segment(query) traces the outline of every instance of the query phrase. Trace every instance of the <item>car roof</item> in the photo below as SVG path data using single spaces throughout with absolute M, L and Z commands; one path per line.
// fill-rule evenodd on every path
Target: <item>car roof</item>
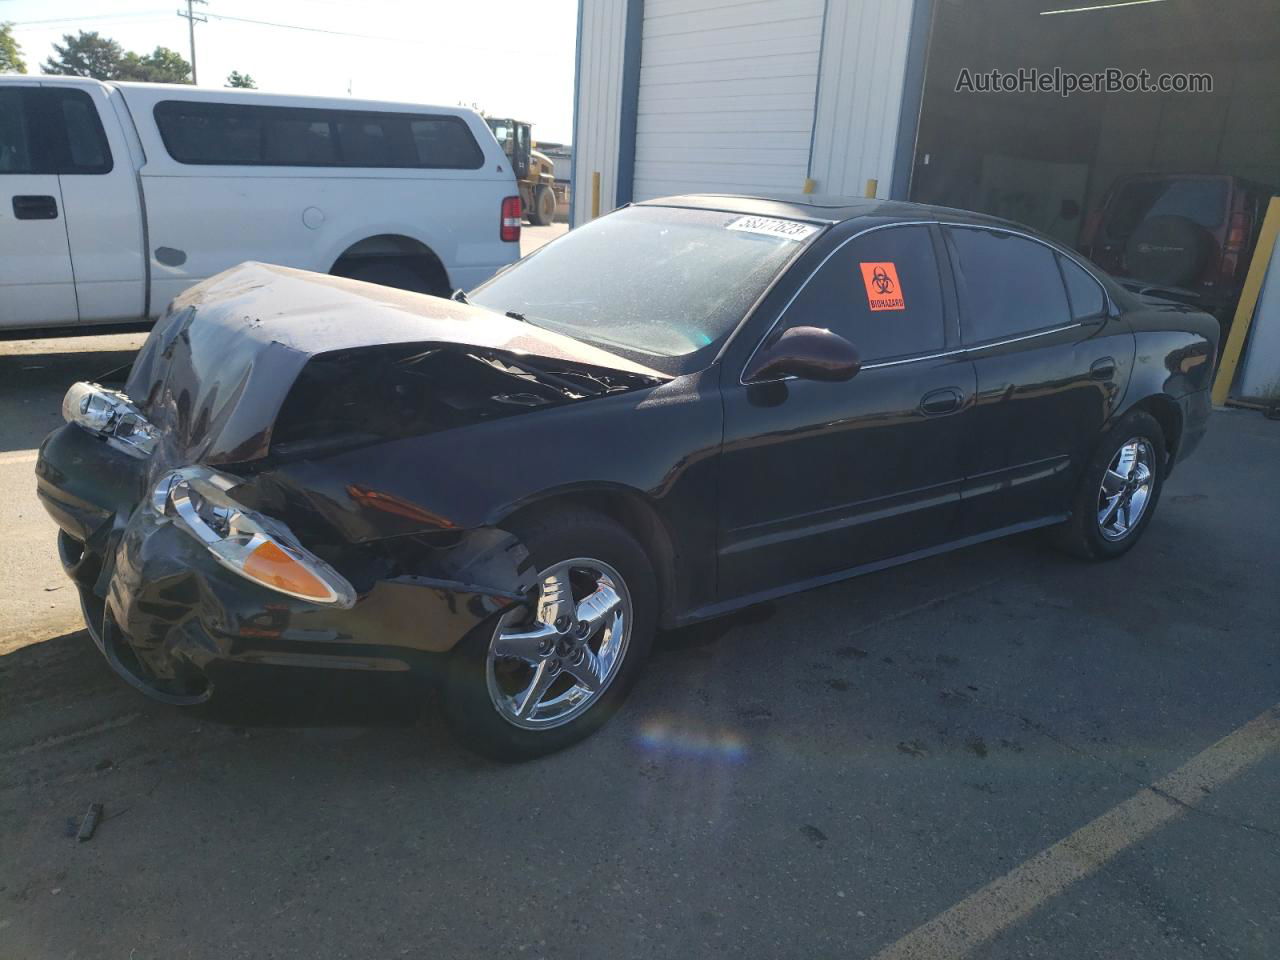
M 834 195 L 802 194 L 750 195 L 705 193 L 664 197 L 640 202 L 643 206 L 668 206 L 715 210 L 831 224 L 861 219 L 875 219 L 899 222 L 932 222 L 937 221 L 1009 228 L 1039 236 L 1038 232 L 1015 222 L 970 211 L 910 202 Z

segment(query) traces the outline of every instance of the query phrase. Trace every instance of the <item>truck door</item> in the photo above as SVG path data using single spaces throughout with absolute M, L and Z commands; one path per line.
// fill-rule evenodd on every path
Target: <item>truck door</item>
M 103 86 L 75 87 L 46 80 L 41 87 L 42 115 L 48 119 L 51 140 L 58 160 L 65 226 L 76 286 L 80 322 L 85 323 L 139 319 L 145 317 L 146 271 L 140 197 L 136 172 L 122 123 L 113 106 L 112 99 L 120 100 L 119 92 Z
M 38 99 L 40 85 L 0 85 L 0 328 L 73 324 L 78 321 L 77 300 L 59 180 L 40 118 Z

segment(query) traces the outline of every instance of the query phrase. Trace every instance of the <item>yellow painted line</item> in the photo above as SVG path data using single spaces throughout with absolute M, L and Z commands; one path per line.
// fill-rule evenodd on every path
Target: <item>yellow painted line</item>
M 1223 349 L 1218 372 L 1212 391 L 1213 405 L 1220 406 L 1227 402 L 1238 364 L 1277 239 L 1280 234 L 1280 197 L 1273 197 L 1270 201 L 1259 235 L 1245 283 L 1242 289 L 1227 341 Z
M 16 451 L 0 453 L 0 466 L 12 464 L 33 463 L 37 460 L 38 451 L 34 450 L 23 450 L 21 451 Z
M 958 960 L 1026 917 L 1074 883 L 1090 875 L 1122 851 L 1185 814 L 1213 790 L 1280 748 L 1280 705 L 1276 705 L 1211 746 L 1178 769 L 943 912 L 876 955 L 874 960 Z

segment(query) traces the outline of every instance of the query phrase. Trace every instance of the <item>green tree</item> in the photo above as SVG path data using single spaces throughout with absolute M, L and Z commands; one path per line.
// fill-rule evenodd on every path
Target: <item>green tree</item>
M 256 83 L 249 74 L 233 70 L 227 77 L 226 86 L 232 88 L 257 89 Z
M 27 73 L 27 66 L 21 55 L 21 48 L 11 33 L 12 23 L 0 23 L 0 73 L 16 73 L 23 74 Z
M 133 81 L 181 84 L 190 83 L 191 65 L 177 52 L 162 46 L 157 46 L 150 55 L 140 55 L 130 52 L 123 55 L 115 79 Z
M 53 44 L 54 54 L 41 67 L 45 74 L 90 77 L 101 80 L 117 79 L 123 55 L 120 44 L 93 31 L 80 31 L 77 35 L 63 34 L 63 44 Z

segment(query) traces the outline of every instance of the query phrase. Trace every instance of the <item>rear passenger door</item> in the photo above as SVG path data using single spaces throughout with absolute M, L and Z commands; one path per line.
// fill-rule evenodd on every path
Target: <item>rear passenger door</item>
M 1009 230 L 955 225 L 944 227 L 958 295 L 961 339 L 976 367 L 977 391 L 965 448 L 961 536 L 975 535 L 1066 514 L 1077 482 L 1104 425 L 1118 401 L 1133 360 L 1133 337 L 1121 320 L 1110 316 L 1109 302 L 1100 284 L 1072 258 L 1039 240 Z
M 0 328 L 77 324 L 78 312 L 63 204 L 56 164 L 51 152 L 48 131 L 39 101 L 40 85 L 0 85 Z

